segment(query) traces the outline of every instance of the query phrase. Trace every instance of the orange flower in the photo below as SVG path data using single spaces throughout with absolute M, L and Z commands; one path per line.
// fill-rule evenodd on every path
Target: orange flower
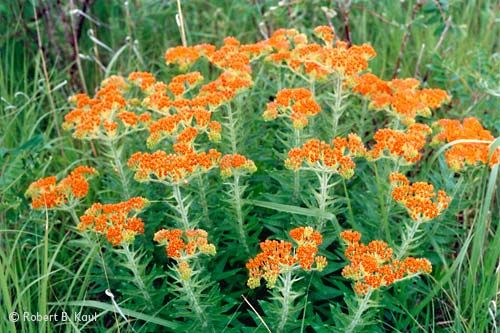
M 308 118 L 317 114 L 321 111 L 320 105 L 314 100 L 312 92 L 304 88 L 297 88 L 293 89 L 284 89 L 279 91 L 276 97 L 276 100 L 267 104 L 267 108 L 263 115 L 265 121 L 267 121 L 276 119 L 279 115 L 281 113 L 290 118 L 295 128 L 301 129 L 308 124 Z
M 220 161 L 220 168 L 222 177 L 224 178 L 232 176 L 235 172 L 254 173 L 257 169 L 253 161 L 240 154 L 228 154 L 224 155 Z
M 178 260 L 184 260 L 190 257 L 192 257 L 200 253 L 214 255 L 216 251 L 214 245 L 209 243 L 207 239 L 208 235 L 206 231 L 202 229 L 196 229 L 183 231 L 179 229 L 162 229 L 154 234 L 154 241 L 166 246 L 165 250 L 168 257 Z
M 168 85 L 168 89 L 172 92 L 173 95 L 178 96 L 183 95 L 188 90 L 193 88 L 197 84 L 203 81 L 203 77 L 200 72 L 192 72 L 190 73 L 183 74 L 174 77 Z
M 182 70 L 183 70 L 195 63 L 201 55 L 195 47 L 190 47 L 179 46 L 168 49 L 165 54 L 165 60 L 167 64 L 175 64 L 179 65 Z
M 182 279 L 188 280 L 192 273 L 192 271 L 189 265 L 189 260 L 201 254 L 214 255 L 216 254 L 216 249 L 213 244 L 209 243 L 207 239 L 208 235 L 206 231 L 201 229 L 196 229 L 183 231 L 179 229 L 162 229 L 154 234 L 154 241 L 165 246 L 165 250 L 168 257 L 177 261 L 178 263 L 177 269 Z
M 409 126 L 406 131 L 389 129 L 387 128 L 377 130 L 374 136 L 375 144 L 372 149 L 368 152 L 367 156 L 371 159 L 387 158 L 398 159 L 407 163 L 410 164 L 417 162 L 421 157 L 420 151 L 423 149 L 426 143 L 426 137 L 431 133 L 431 129 L 427 125 L 421 124 L 414 124 Z
M 31 183 L 26 192 L 26 196 L 32 198 L 32 207 L 35 209 L 47 208 L 48 209 L 64 205 L 70 201 L 83 198 L 87 195 L 89 188 L 87 177 L 97 173 L 94 168 L 83 166 L 79 166 L 72 171 L 68 176 L 57 183 L 57 178 L 53 176 L 46 177 Z
M 308 43 L 305 35 L 299 33 L 293 29 L 283 29 L 277 30 L 266 42 L 276 50 L 265 58 L 270 62 L 284 63 L 294 72 L 302 72 L 314 79 L 323 79 L 332 74 L 335 74 L 344 78 L 351 78 L 368 67 L 368 61 L 376 55 L 375 50 L 370 46 L 366 44 L 360 46 L 356 45 L 349 47 L 344 42 L 338 41 L 333 45 L 335 36 L 332 29 L 325 26 L 315 28 L 315 33 L 325 42 L 325 46 L 313 43 Z
M 128 162 L 128 166 L 135 170 L 135 179 L 138 181 L 164 181 L 173 184 L 188 181 L 191 175 L 197 172 L 206 172 L 216 166 L 220 158 L 221 154 L 212 148 L 207 152 L 203 152 L 197 153 L 189 149 L 183 154 L 168 154 L 164 151 L 157 151 L 153 153 L 147 153 L 137 152 L 132 155 Z
M 285 162 L 286 167 L 293 170 L 300 170 L 305 162 L 306 168 L 321 171 L 326 171 L 332 173 L 337 173 L 345 178 L 350 178 L 354 173 L 355 163 L 353 158 L 359 156 L 364 155 L 365 149 L 359 137 L 354 134 L 349 134 L 347 139 L 338 137 L 333 140 L 331 145 L 316 139 L 312 139 L 308 141 L 301 147 L 296 147 L 289 151 L 288 158 Z
M 249 278 L 247 284 L 251 289 L 260 286 L 261 279 L 265 280 L 268 287 L 272 289 L 281 273 L 298 268 L 301 268 L 307 271 L 313 269 L 313 264 L 315 270 L 321 271 L 326 267 L 327 263 L 326 258 L 322 256 L 317 256 L 318 249 L 317 248 L 322 242 L 322 236 L 310 227 L 301 227 L 290 230 L 290 235 L 298 244 L 294 252 L 292 243 L 284 241 L 268 240 L 260 243 L 261 252 L 247 262 L 246 267 L 249 271 Z
M 371 101 L 370 107 L 379 110 L 383 109 L 390 110 L 392 114 L 400 118 L 404 124 L 411 124 L 415 122 L 415 119 L 418 115 L 426 117 L 430 116 L 431 110 L 441 107 L 441 105 L 450 101 L 450 96 L 444 91 L 440 89 L 418 89 L 420 82 L 414 78 L 402 79 L 395 79 L 391 81 L 385 81 L 370 73 L 366 73 L 354 79 L 353 91 L 358 93 L 366 97 Z
M 475 140 L 488 141 L 484 143 L 460 143 L 452 146 L 445 152 L 445 158 L 448 165 L 451 169 L 457 172 L 462 170 L 469 166 L 474 166 L 478 164 L 487 164 L 491 167 L 500 162 L 500 148 L 497 148 L 493 153 L 490 160 L 488 159 L 490 147 L 488 142 L 494 142 L 494 138 L 490 131 L 484 129 L 478 119 L 472 117 L 470 118 L 465 118 L 461 124 L 459 120 L 442 119 L 433 124 L 441 131 L 432 139 L 432 144 L 449 143 L 458 140 Z
M 73 137 L 80 139 L 94 139 L 102 137 L 113 137 L 117 135 L 120 128 L 119 124 L 121 123 L 125 132 L 131 127 L 136 127 L 150 121 L 150 116 L 147 112 L 139 115 L 129 111 L 125 111 L 125 107 L 131 102 L 124 99 L 124 94 L 128 86 L 123 78 L 118 76 L 112 76 L 102 82 L 101 87 L 96 93 L 94 99 L 84 94 L 78 94 L 68 99 L 77 106 L 64 117 L 63 129 L 73 131 Z
M 326 45 L 331 45 L 333 42 L 335 38 L 335 34 L 333 29 L 329 26 L 319 26 L 314 29 L 314 32 L 318 37 L 324 41 Z
M 376 240 L 371 242 L 367 245 L 360 243 L 361 235 L 359 232 L 348 230 L 341 233 L 341 237 L 347 245 L 345 252 L 345 256 L 350 263 L 341 271 L 343 276 L 354 281 L 354 290 L 358 295 L 362 295 L 379 288 L 390 285 L 408 276 L 426 273 L 431 273 L 432 267 L 428 259 L 408 257 L 401 261 L 393 259 L 393 251 L 385 242 Z
M 134 84 L 138 85 L 141 89 L 145 91 L 156 83 L 156 80 L 152 73 L 146 72 L 133 72 L 128 75 L 128 80 Z
M 390 176 L 390 180 L 393 187 L 392 196 L 394 200 L 402 204 L 408 211 L 412 219 L 419 222 L 423 222 L 434 219 L 446 209 L 451 201 L 451 199 L 443 190 L 439 190 L 436 195 L 433 185 L 425 182 L 418 182 L 411 184 L 405 176 L 399 173 L 392 173 Z M 436 197 L 435 201 L 432 200 Z
M 134 197 L 127 201 L 114 204 L 106 204 L 96 203 L 86 210 L 85 214 L 80 217 L 80 222 L 77 227 L 79 231 L 91 230 L 99 234 L 106 235 L 107 240 L 114 246 L 122 245 L 132 243 L 137 235 L 144 233 L 144 224 L 141 218 L 135 216 L 148 204 L 147 200 L 141 197 Z

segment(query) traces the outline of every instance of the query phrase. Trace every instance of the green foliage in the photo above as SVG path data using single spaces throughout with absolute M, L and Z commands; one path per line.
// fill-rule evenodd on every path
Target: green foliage
M 344 182 L 333 176 L 326 197 L 317 194 L 321 180 L 308 171 L 297 176 L 282 166 L 286 151 L 295 144 L 293 130 L 278 122 L 263 122 L 261 115 L 267 103 L 284 87 L 309 87 L 307 82 L 285 71 L 270 73 L 269 64 L 255 65 L 254 88 L 217 115 L 227 134 L 217 148 L 227 153 L 239 152 L 255 161 L 258 170 L 235 183 L 233 178 L 223 179 L 214 171 L 176 190 L 161 185 L 136 183 L 125 163 L 133 152 L 146 149 L 145 138 L 100 144 L 74 140 L 59 127 L 69 108 L 67 97 L 79 91 L 93 92 L 105 76 L 145 69 L 166 80 L 179 72 L 163 64 L 163 51 L 182 42 L 176 22 L 177 4 L 171 1 L 105 1 L 29 2 L 0 3 L 0 135 L 0 332 L 150 332 L 154 331 L 233 332 L 268 332 L 263 322 L 274 332 L 343 332 L 357 318 L 356 332 L 495 332 L 500 323 L 499 293 L 500 223 L 498 167 L 472 169 L 457 176 L 444 164 L 443 150 L 430 151 L 414 168 L 400 168 L 417 180 L 428 180 L 455 198 L 446 213 L 419 231 L 419 246 L 409 248 L 409 254 L 430 259 L 434 272 L 427 278 L 407 280 L 373 294 L 365 312 L 355 316 L 360 300 L 340 273 L 346 263 L 335 227 L 358 229 L 369 239 L 383 239 L 396 249 L 401 242 L 406 212 L 388 199 L 391 189 L 386 177 L 395 167 L 386 161 L 358 163 L 355 176 Z M 433 119 L 476 116 L 497 137 L 500 130 L 499 107 L 498 4 L 494 1 L 427 1 L 411 20 L 415 1 L 355 1 L 349 1 L 350 34 L 354 43 L 370 42 L 379 53 L 370 66 L 373 72 L 388 80 L 393 75 L 402 40 L 411 22 L 411 32 L 398 73 L 400 77 L 418 76 L 425 86 L 445 88 L 453 97 L 450 107 L 436 111 Z M 188 45 L 204 42 L 220 45 L 223 36 L 235 36 L 244 43 L 262 39 L 281 26 L 307 31 L 315 26 L 333 23 L 342 39 L 345 35 L 342 1 L 263 1 L 182 1 Z M 146 232 L 127 248 L 114 248 L 93 237 L 85 237 L 76 230 L 76 220 L 65 211 L 32 211 L 24 194 L 31 181 L 52 174 L 62 176 L 78 164 L 94 165 L 102 174 L 91 182 L 92 190 L 75 212 L 79 217 L 92 202 L 116 202 L 132 194 L 154 199 L 143 215 Z M 319 251 L 330 263 L 322 273 L 302 274 L 288 281 L 282 276 L 276 289 L 259 288 L 252 292 L 246 285 L 247 273 L 243 266 L 258 250 L 258 242 L 270 238 L 287 239 L 288 230 L 299 225 L 315 225 L 324 220 L 324 241 Z M 209 230 L 209 240 L 218 246 L 217 256 L 194 262 L 192 278 L 183 281 L 162 249 L 152 242 L 153 234 L 160 228 L 184 225 L 187 217 L 190 224 Z M 341 135 L 356 131 L 367 141 L 377 129 L 386 125 L 384 117 L 355 98 L 345 97 L 337 120 L 329 112 L 314 119 L 299 139 L 315 137 L 331 140 L 333 127 Z M 49 314 L 71 313 L 98 314 L 95 322 L 11 322 L 6 319 L 11 312 Z M 330 91 L 319 101 L 324 109 L 335 108 L 334 81 L 315 85 L 316 91 Z M 215 77 L 214 69 L 204 62 L 195 66 L 208 78 Z M 83 15 L 73 10 L 83 3 L 91 3 Z M 72 33 L 79 32 L 76 51 Z M 327 199 L 323 208 L 317 208 L 322 199 Z

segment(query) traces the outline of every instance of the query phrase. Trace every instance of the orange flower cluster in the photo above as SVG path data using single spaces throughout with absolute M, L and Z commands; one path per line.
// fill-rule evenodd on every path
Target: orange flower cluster
M 185 69 L 195 63 L 201 56 L 200 52 L 193 47 L 178 46 L 168 49 L 165 54 L 165 60 L 167 64 L 177 64 L 181 69 Z
M 345 42 L 335 39 L 335 35 L 333 31 L 330 27 L 322 26 L 314 30 L 317 36 L 325 42 L 324 46 L 314 43 L 308 43 L 307 37 L 294 29 L 279 29 L 271 36 L 267 42 L 274 51 L 265 58 L 269 61 L 280 64 L 284 63 L 293 71 L 306 74 L 313 79 L 323 79 L 332 74 L 346 78 L 350 78 L 367 69 L 369 60 L 376 56 L 376 51 L 368 44 L 348 46 Z
M 337 173 L 346 178 L 352 177 L 354 173 L 354 169 L 356 165 L 352 158 L 365 155 L 366 150 L 359 136 L 351 133 L 347 138 L 337 137 L 333 139 L 331 145 L 317 139 L 312 139 L 303 144 L 303 146 L 294 148 L 288 152 L 288 157 L 285 162 L 285 166 L 292 170 L 298 170 L 303 168 L 303 164 L 306 163 L 306 169 L 311 169 L 319 171 L 324 171 L 332 173 Z
M 136 236 L 144 233 L 144 224 L 141 218 L 137 218 L 137 214 L 148 204 L 147 200 L 141 197 L 134 197 L 127 201 L 114 204 L 107 204 L 95 203 L 86 211 L 84 215 L 80 217 L 80 222 L 77 227 L 79 231 L 91 230 L 99 234 L 106 235 L 107 240 L 114 246 L 123 245 L 133 242 Z
M 220 141 L 222 127 L 219 122 L 211 120 L 212 112 L 206 110 L 202 108 L 185 108 L 178 111 L 177 113 L 163 117 L 151 123 L 149 127 L 149 132 L 150 134 L 147 140 L 148 147 L 152 147 L 165 138 L 174 138 L 178 142 L 182 142 L 186 143 L 179 132 L 182 129 L 181 133 L 187 130 L 190 131 L 196 130 L 196 135 L 193 139 L 201 132 L 207 132 L 209 140 L 217 142 Z
M 450 96 L 444 91 L 440 89 L 419 89 L 420 82 L 416 79 L 412 78 L 402 79 L 395 79 L 391 81 L 384 81 L 375 75 L 370 73 L 366 73 L 356 78 L 353 91 L 367 97 L 371 102 L 369 106 L 377 110 L 384 109 L 389 110 L 396 116 L 401 119 L 404 124 L 413 124 L 417 115 L 426 117 L 430 116 L 432 109 L 438 108 L 443 104 L 451 100 Z
M 442 119 L 434 123 L 436 127 L 441 130 L 432 140 L 432 144 L 449 143 L 458 140 L 477 140 L 493 142 L 494 138 L 490 131 L 484 129 L 478 119 L 472 117 L 464 119 L 462 124 L 459 120 L 446 119 Z M 445 154 L 446 161 L 449 167 L 457 172 L 469 166 L 473 166 L 479 164 L 489 164 L 490 167 L 500 162 L 500 148 L 497 148 L 493 153 L 490 160 L 488 160 L 489 152 L 490 148 L 488 143 L 460 143 L 454 145 L 447 150 Z
M 87 94 L 79 94 L 72 96 L 69 100 L 77 106 L 65 116 L 65 120 L 62 127 L 66 130 L 73 130 L 73 137 L 80 139 L 94 139 L 102 137 L 112 137 L 116 136 L 121 124 L 126 131 L 130 127 L 136 127 L 146 124 L 150 121 L 151 117 L 149 113 L 138 114 L 125 110 L 128 104 L 124 96 L 125 91 L 128 89 L 128 85 L 124 78 L 119 76 L 112 76 L 102 82 L 101 87 L 97 92 L 94 98 L 90 98 Z M 131 77 L 142 85 L 147 86 L 149 83 L 147 74 L 132 73 Z
M 431 134 L 432 130 L 427 125 L 416 123 L 417 124 L 410 125 L 406 131 L 400 130 L 395 130 L 387 128 L 377 130 L 374 136 L 375 143 L 372 149 L 367 154 L 367 158 L 372 159 L 387 158 L 398 159 L 408 164 L 412 164 L 418 161 L 421 157 L 420 151 L 425 147 L 427 136 Z
M 221 172 L 222 177 L 224 178 L 232 176 L 235 172 L 254 173 L 257 169 L 253 161 L 240 154 L 227 154 L 222 157 L 219 165 Z
M 187 182 L 189 177 L 196 172 L 206 172 L 218 164 L 221 154 L 212 148 L 207 152 L 202 152 L 198 153 L 188 147 L 187 149 L 181 152 L 173 154 L 168 154 L 164 151 L 157 151 L 153 153 L 147 153 L 137 152 L 132 155 L 128 161 L 128 166 L 135 170 L 135 179 L 140 182 L 156 180 L 173 184 L 183 182 Z M 187 148 L 181 144 L 177 149 Z
M 226 37 L 222 45 L 218 50 L 214 45 L 208 44 L 202 44 L 186 47 L 181 46 L 172 48 L 166 51 L 165 58 L 167 64 L 177 64 L 184 69 L 195 63 L 200 57 L 204 57 L 212 64 L 225 71 L 233 71 L 241 73 L 251 73 L 250 61 L 268 52 L 271 48 L 265 42 L 261 42 L 253 44 L 241 44 L 235 37 Z
M 325 257 L 321 256 L 317 256 L 318 249 L 317 248 L 322 242 L 322 236 L 310 227 L 302 227 L 290 230 L 290 236 L 297 242 L 297 246 L 293 252 L 293 247 L 292 243 L 286 241 L 268 240 L 260 243 L 261 252 L 255 257 L 249 260 L 245 267 L 249 270 L 249 278 L 246 284 L 252 289 L 260 286 L 261 279 L 265 280 L 268 287 L 273 288 L 280 274 L 289 271 L 301 268 L 307 271 L 312 269 L 321 271 L 327 266 L 327 261 Z
M 403 174 L 397 173 L 392 173 L 390 176 L 390 181 L 393 186 L 392 196 L 394 200 L 404 205 L 412 219 L 419 222 L 423 222 L 434 219 L 444 210 L 449 206 L 451 199 L 444 190 L 439 190 L 437 194 L 434 191 L 434 185 L 424 182 L 416 182 L 411 185 L 409 181 Z M 436 197 L 435 201 L 432 200 Z
M 32 198 L 32 206 L 34 209 L 47 208 L 47 209 L 61 206 L 75 199 L 79 199 L 84 197 L 87 195 L 89 188 L 87 177 L 97 173 L 94 168 L 83 166 L 79 166 L 72 171 L 68 176 L 57 183 L 57 178 L 54 176 L 43 178 L 31 183 L 26 192 L 26 196 Z
M 297 88 L 293 89 L 284 89 L 278 92 L 274 101 L 268 103 L 265 111 L 263 115 L 265 121 L 267 121 L 276 119 L 281 112 L 284 116 L 289 117 L 292 121 L 294 128 L 301 129 L 308 125 L 308 118 L 317 114 L 321 111 L 321 107 L 314 99 L 312 92 L 305 88 Z
M 188 230 L 184 231 L 177 229 L 162 229 L 154 234 L 154 240 L 160 244 L 165 246 L 165 250 L 168 257 L 175 259 L 178 263 L 178 271 L 182 279 L 188 280 L 192 273 L 192 270 L 189 265 L 188 260 L 200 254 L 215 255 L 216 249 L 213 244 L 209 243 L 207 239 L 208 235 L 206 231 L 201 229 Z
M 409 276 L 425 273 L 431 273 L 432 269 L 431 263 L 426 258 L 418 258 L 408 257 L 402 260 L 393 259 L 393 251 L 385 242 L 377 240 L 372 241 L 366 245 L 360 242 L 361 238 L 361 233 L 354 231 L 348 230 L 341 233 L 341 237 L 346 244 L 345 256 L 351 262 L 341 271 L 344 277 L 355 281 L 354 290 L 358 295 L 364 295 L 374 290 L 384 286 L 389 286 L 396 282 Z
M 153 74 L 152 74 L 148 72 L 133 72 L 129 74 L 128 78 L 129 82 L 138 86 L 143 90 L 147 90 L 156 83 L 156 79 Z
M 169 91 L 175 96 L 180 96 L 184 94 L 195 86 L 199 83 L 203 81 L 203 77 L 200 72 L 192 72 L 189 73 L 178 75 L 173 78 L 168 85 Z

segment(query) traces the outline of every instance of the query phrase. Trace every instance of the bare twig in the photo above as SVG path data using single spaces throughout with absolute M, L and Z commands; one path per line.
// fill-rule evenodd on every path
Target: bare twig
M 35 18 L 35 24 L 37 37 L 37 41 L 41 58 L 42 68 L 46 84 L 47 94 L 51 108 L 55 127 L 58 136 L 61 137 L 61 132 L 58 123 L 55 106 L 54 99 L 53 99 L 51 86 L 48 72 L 44 53 L 42 47 L 42 41 L 39 26 L 38 14 L 36 13 L 34 2 L 33 7 Z M 64 157 L 64 150 L 62 150 L 62 154 Z
M 417 61 L 415 68 L 414 78 L 415 77 L 419 77 L 420 74 L 419 69 L 422 59 L 425 48 L 425 44 L 422 44 Z
M 417 14 L 423 5 L 425 1 L 426 0 L 417 0 L 412 10 L 411 16 L 409 21 L 406 25 L 405 34 L 404 34 L 400 48 L 398 57 L 395 66 L 393 74 L 393 78 L 396 78 L 399 72 L 401 64 L 407 44 L 411 34 L 411 28 L 415 20 Z
M 339 8 L 343 18 L 344 26 L 345 39 L 350 47 L 351 43 L 352 44 L 350 29 L 350 25 L 349 16 L 350 12 L 351 0 L 339 0 Z

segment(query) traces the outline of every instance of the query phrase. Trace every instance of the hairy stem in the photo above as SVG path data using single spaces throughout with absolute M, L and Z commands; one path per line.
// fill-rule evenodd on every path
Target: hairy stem
M 300 170 L 296 170 L 294 173 L 293 190 L 293 198 L 294 200 L 298 199 L 300 191 Z M 293 142 L 294 147 L 296 147 L 300 146 L 301 142 L 301 133 L 300 129 L 294 129 Z
M 368 309 L 369 305 L 369 303 L 372 293 L 370 290 L 362 299 L 359 299 L 358 305 L 356 311 L 352 320 L 348 327 L 346 328 L 345 332 L 348 333 L 355 332 L 356 327 L 360 324 L 360 321 L 363 313 Z
M 338 128 L 338 123 L 341 116 L 341 106 L 343 97 L 342 96 L 342 80 L 339 76 L 335 80 L 335 101 L 332 110 L 333 123 L 332 130 L 333 137 L 337 136 Z
M 208 318 L 205 314 L 200 304 L 200 302 L 196 294 L 194 293 L 191 278 L 187 280 L 180 278 L 181 284 L 188 298 L 188 301 L 190 306 L 196 315 L 203 329 L 203 332 L 209 331 L 213 331 Z
M 293 282 L 291 277 L 292 271 L 287 271 L 283 280 L 282 279 L 283 285 L 280 291 L 282 297 L 280 298 L 281 302 L 281 314 L 280 321 L 278 325 L 277 332 L 284 332 L 285 327 L 288 319 L 290 309 L 291 295 L 291 291 Z
M 409 247 L 413 242 L 416 234 L 421 223 L 421 222 L 417 221 L 413 221 L 415 222 L 412 222 L 411 227 L 407 228 L 407 234 L 405 238 L 404 236 L 403 242 L 397 254 L 396 259 L 399 260 L 404 256 L 409 248 Z
M 349 215 L 349 218 L 351 226 L 354 226 L 354 215 L 352 207 L 350 198 L 349 193 L 347 188 L 345 179 L 342 179 L 343 187 L 346 199 L 347 199 L 347 203 Z
M 116 147 L 115 141 L 111 140 L 108 143 L 108 145 L 111 155 L 113 159 L 113 165 L 117 172 L 119 176 L 122 186 L 123 193 L 124 199 L 126 199 L 130 198 L 129 189 L 129 183 L 124 170 L 123 165 L 121 161 L 121 157 Z
M 211 224 L 210 223 L 209 209 L 208 204 L 206 192 L 205 183 L 203 176 L 199 173 L 197 177 L 200 202 L 201 206 L 202 206 L 203 216 L 207 225 Z
M 229 136 L 231 147 L 231 151 L 233 154 L 237 153 L 237 139 L 238 137 L 236 133 L 236 123 L 237 121 L 230 105 L 227 105 L 227 122 L 226 127 L 228 128 L 229 132 Z
M 188 230 L 191 229 L 188 217 L 188 212 L 187 207 L 185 207 L 184 203 L 180 189 L 180 187 L 177 183 L 172 186 L 173 192 L 173 194 L 177 204 L 176 209 L 179 214 L 180 214 L 181 218 L 181 222 L 184 229 L 184 230 Z
M 328 198 L 329 181 L 332 176 L 326 172 L 322 172 L 317 175 L 320 182 L 319 192 L 317 198 L 318 206 L 321 215 L 318 220 L 318 231 L 321 231 L 323 229 L 325 222 L 325 215 L 327 206 Z
M 123 245 L 124 252 L 127 260 L 127 267 L 129 267 L 133 275 L 135 284 L 139 289 L 142 294 L 143 298 L 147 301 L 148 305 L 152 308 L 152 301 L 141 276 L 139 272 L 136 260 L 135 252 L 131 251 L 128 244 Z
M 244 223 L 242 207 L 242 190 L 239 183 L 240 177 L 238 174 L 235 174 L 233 178 L 233 182 L 231 186 L 232 191 L 231 192 L 236 216 L 237 220 L 239 236 L 241 244 L 242 244 L 245 251 L 248 255 L 250 253 L 249 248 L 247 243 L 246 234 L 244 226 Z

